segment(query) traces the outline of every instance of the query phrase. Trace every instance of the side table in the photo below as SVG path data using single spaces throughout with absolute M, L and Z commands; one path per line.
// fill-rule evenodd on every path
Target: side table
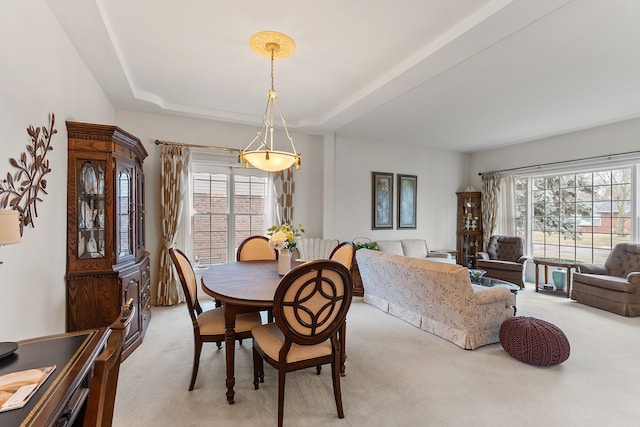
M 540 285 L 538 284 L 539 280 L 539 270 L 538 265 L 544 265 L 544 284 L 548 283 L 548 267 L 553 266 L 562 268 L 566 268 L 567 272 L 566 285 L 566 297 L 569 298 L 571 293 L 571 268 L 579 272 L 579 268 L 577 262 L 573 261 L 554 258 L 538 258 L 534 257 L 533 261 L 535 265 L 535 278 L 536 292 L 538 292 Z

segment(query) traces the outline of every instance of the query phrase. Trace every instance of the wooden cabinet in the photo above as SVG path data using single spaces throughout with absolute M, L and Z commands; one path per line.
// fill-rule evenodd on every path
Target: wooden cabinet
M 456 249 L 457 253 L 456 262 L 461 265 L 471 268 L 475 268 L 476 264 L 476 252 L 482 251 L 483 243 L 482 213 L 481 206 L 481 192 L 457 192 L 457 243 Z
M 150 291 L 149 253 L 145 251 L 144 228 L 144 177 L 142 165 L 147 153 L 139 139 L 123 130 L 113 126 L 73 122 L 67 122 L 68 142 L 67 233 L 67 330 L 71 331 L 110 326 L 117 317 L 123 304 L 131 297 L 135 301 L 137 318 L 132 321 L 123 352 L 123 357 L 127 356 L 141 343 L 150 319 L 149 295 Z

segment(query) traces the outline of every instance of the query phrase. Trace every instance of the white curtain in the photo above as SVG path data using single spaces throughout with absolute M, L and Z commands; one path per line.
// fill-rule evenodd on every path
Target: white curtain
M 174 246 L 179 225 L 180 225 L 188 179 L 188 149 L 184 147 L 163 144 L 161 154 L 161 186 L 160 205 L 162 234 L 161 241 L 160 255 L 159 278 L 156 301 L 158 305 L 171 305 L 185 301 L 184 296 L 169 254 L 169 248 Z
M 515 196 L 515 176 L 503 176 L 500 181 L 499 186 L 500 187 L 496 220 L 496 234 L 511 236 L 517 236 L 516 223 Z

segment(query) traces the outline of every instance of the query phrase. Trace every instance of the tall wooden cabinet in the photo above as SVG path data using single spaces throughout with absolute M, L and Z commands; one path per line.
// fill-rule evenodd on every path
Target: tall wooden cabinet
M 476 252 L 482 251 L 483 245 L 482 211 L 481 206 L 481 192 L 457 192 L 457 255 L 456 259 L 457 263 L 466 267 L 472 268 L 476 268 Z
M 148 155 L 139 139 L 115 126 L 73 122 L 67 122 L 68 142 L 67 233 L 67 291 L 67 330 L 71 331 L 108 326 L 118 317 L 121 307 L 129 298 L 133 298 L 136 308 L 136 314 L 125 342 L 123 357 L 127 356 L 141 343 L 150 320 L 150 278 L 149 255 L 145 248 L 144 228 L 145 224 L 143 161 Z

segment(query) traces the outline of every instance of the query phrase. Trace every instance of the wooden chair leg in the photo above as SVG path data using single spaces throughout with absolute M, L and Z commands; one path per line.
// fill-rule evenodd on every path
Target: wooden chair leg
M 340 347 L 341 347 L 340 373 L 341 377 L 346 375 L 346 365 L 345 367 L 347 357 L 346 354 L 346 318 L 339 331 L 339 335 L 338 333 Z
M 202 346 L 202 342 L 197 338 L 194 347 L 194 357 L 192 373 L 190 384 L 188 390 L 191 391 L 195 388 L 194 387 L 199 367 L 199 362 Z
M 283 425 L 284 398 L 285 386 L 286 373 L 283 368 L 279 368 L 278 392 L 278 427 L 282 427 Z
M 255 347 L 253 347 L 253 362 L 254 380 L 253 385 L 254 383 L 254 389 L 256 390 L 260 389 L 259 388 L 260 379 L 259 381 L 260 374 L 260 362 L 262 361 L 262 357 L 259 354 Z
M 340 418 L 344 418 L 344 413 L 341 396 L 340 376 L 339 371 L 338 360 L 334 360 L 331 366 L 332 368 L 332 372 L 334 395 L 339 419 Z

